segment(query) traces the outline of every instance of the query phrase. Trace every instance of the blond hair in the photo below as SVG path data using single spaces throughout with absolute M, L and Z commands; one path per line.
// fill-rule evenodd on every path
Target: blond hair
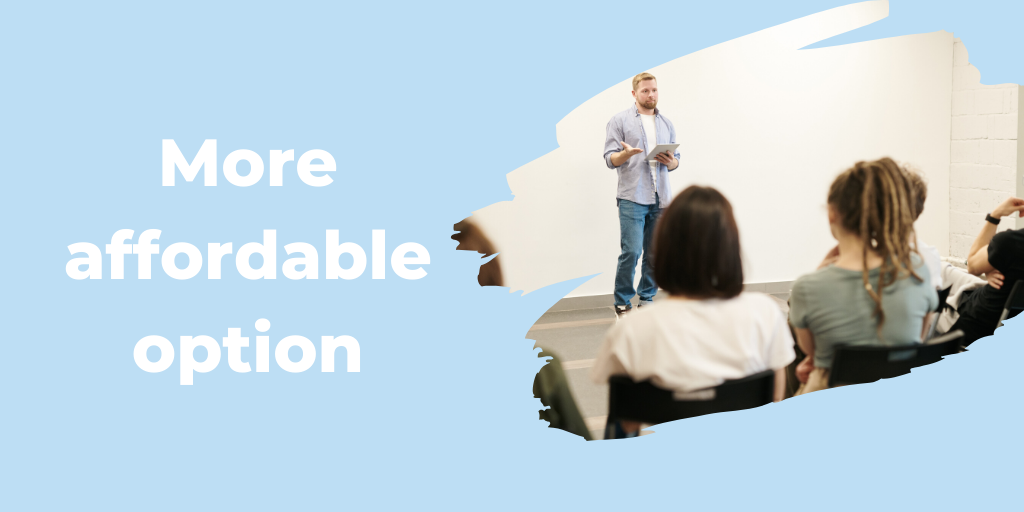
M 645 80 L 657 80 L 651 73 L 644 72 L 639 74 L 634 77 L 632 83 L 634 92 L 637 90 L 640 83 Z

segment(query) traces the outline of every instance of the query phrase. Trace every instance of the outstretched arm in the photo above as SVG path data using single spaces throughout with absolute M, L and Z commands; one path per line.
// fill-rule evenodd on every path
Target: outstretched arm
M 642 152 L 643 150 L 638 148 L 634 148 L 625 143 L 622 129 L 616 118 L 612 118 L 608 123 L 606 127 L 606 139 L 604 147 L 604 156 L 607 166 L 614 169 L 620 166 L 633 156 Z
M 618 167 L 625 163 L 630 158 L 644 151 L 640 148 L 634 148 L 623 141 L 619 143 L 623 149 L 621 151 L 614 153 L 609 156 L 609 160 L 613 165 L 613 167 Z

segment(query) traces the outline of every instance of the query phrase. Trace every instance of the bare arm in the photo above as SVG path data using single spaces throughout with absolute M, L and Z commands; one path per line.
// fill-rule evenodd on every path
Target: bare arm
M 986 221 L 984 226 L 972 245 L 967 262 L 968 273 L 978 276 L 989 272 L 994 269 L 988 261 L 988 244 L 995 234 L 997 226 L 991 223 Z
M 930 328 L 932 324 L 933 319 L 936 314 L 933 310 L 925 316 L 922 328 L 921 337 L 922 342 L 927 341 Z
M 814 368 L 814 354 L 815 346 L 813 334 L 807 328 L 795 328 L 798 345 L 806 356 L 797 366 L 796 371 L 796 377 L 802 383 L 807 383 L 810 374 Z
M 643 152 L 642 148 L 633 148 L 623 141 L 619 142 L 623 146 L 623 150 L 610 155 L 610 161 L 614 167 L 618 167 L 625 163 L 631 157 Z
M 812 357 L 815 351 L 814 338 L 809 329 L 803 328 L 794 328 L 797 336 L 797 343 L 800 348 L 808 357 Z
M 980 275 L 995 270 L 988 260 L 988 246 L 997 231 L 997 225 L 985 221 L 981 231 L 972 244 L 967 262 L 968 272 L 974 275 Z M 1016 212 L 1024 212 L 1024 199 L 1010 197 L 992 211 L 991 215 L 996 218 L 1006 217 Z
M 773 402 L 779 402 L 783 400 L 786 386 L 786 372 L 785 367 L 781 369 L 775 370 L 774 391 Z

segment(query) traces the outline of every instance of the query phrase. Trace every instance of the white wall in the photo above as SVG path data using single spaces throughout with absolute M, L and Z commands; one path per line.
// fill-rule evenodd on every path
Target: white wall
M 979 70 L 969 63 L 967 50 L 959 39 L 954 39 L 950 188 L 950 256 L 963 260 L 967 257 L 971 245 L 983 225 L 985 215 L 1006 198 L 1017 193 L 1019 178 L 1017 157 L 1019 85 L 1014 84 L 982 85 Z M 1017 220 L 1005 217 L 999 227 L 1000 231 L 1013 228 Z
M 912 164 L 927 175 L 931 191 L 925 214 L 917 226 L 922 237 L 948 254 L 950 125 L 953 37 L 946 31 L 810 50 L 799 48 L 884 18 L 889 12 L 887 2 L 866 2 L 825 11 L 690 54 L 647 71 L 658 77 L 661 110 L 676 126 L 682 157 L 679 170 L 670 173 L 674 194 L 693 183 L 717 186 L 733 202 L 741 232 L 747 282 L 789 281 L 814 268 L 826 250 L 834 244 L 827 227 L 824 198 L 834 176 L 858 160 L 888 156 Z M 612 115 L 631 106 L 631 76 L 584 103 L 557 124 L 558 149 L 508 174 L 508 182 L 516 199 L 489 206 L 474 213 L 501 253 L 506 285 L 526 292 L 575 277 L 599 274 L 572 292 L 570 296 L 611 294 L 619 248 L 618 218 L 615 204 L 616 172 L 604 166 L 602 154 L 606 123 Z

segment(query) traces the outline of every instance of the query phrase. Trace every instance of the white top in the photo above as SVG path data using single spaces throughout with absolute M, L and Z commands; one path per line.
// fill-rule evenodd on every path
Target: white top
M 655 115 L 645 115 L 641 114 L 641 120 L 647 144 L 646 153 L 657 146 L 656 128 Z M 657 188 L 657 172 L 659 161 L 653 160 L 649 162 L 652 179 L 655 184 L 655 191 Z
M 937 249 L 933 246 L 926 244 L 918 238 L 916 240 L 916 247 L 928 269 L 931 279 L 931 283 L 939 290 L 943 289 L 943 280 L 942 271 L 943 263 L 940 255 Z
M 649 379 L 657 386 L 676 391 L 676 398 L 703 398 L 690 392 L 716 386 L 727 380 L 738 379 L 767 370 L 779 370 L 795 359 L 794 344 L 785 315 L 770 297 L 761 293 L 744 292 L 732 299 L 688 300 L 670 297 L 630 313 L 617 322 L 607 334 L 590 374 L 594 383 L 605 384 L 612 375 L 627 375 L 637 382 Z

